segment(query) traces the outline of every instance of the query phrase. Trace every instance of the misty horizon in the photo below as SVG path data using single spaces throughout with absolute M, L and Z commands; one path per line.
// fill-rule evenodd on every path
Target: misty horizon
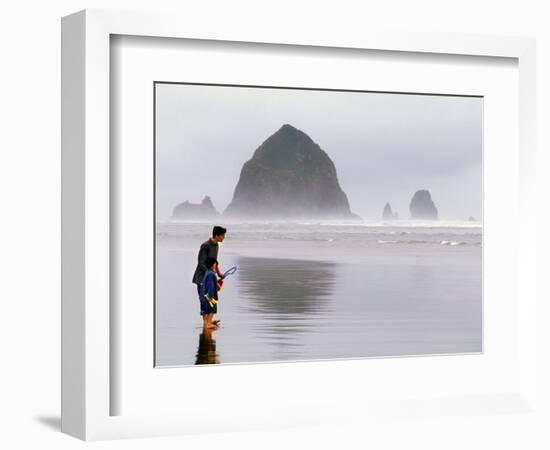
M 481 187 L 482 177 L 482 98 L 466 97 L 286 90 L 281 89 L 157 84 L 156 123 L 156 217 L 158 221 L 170 219 L 174 208 L 185 200 L 197 205 L 208 195 L 218 213 L 223 213 L 232 200 L 243 164 L 250 159 L 258 147 L 284 124 L 289 124 L 304 132 L 329 155 L 335 166 L 340 186 L 348 198 L 351 211 L 367 221 L 380 221 L 387 202 L 402 221 L 410 218 L 409 204 L 416 190 L 428 190 L 439 212 L 439 219 L 467 221 L 471 215 L 480 222 L 482 211 Z

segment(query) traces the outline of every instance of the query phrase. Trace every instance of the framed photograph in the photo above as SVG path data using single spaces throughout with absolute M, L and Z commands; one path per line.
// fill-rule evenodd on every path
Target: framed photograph
M 62 431 L 85 440 L 208 432 L 209 424 L 202 419 L 215 399 L 220 431 L 372 420 L 418 408 L 469 415 L 497 412 L 502 405 L 518 413 L 534 408 L 536 360 L 535 213 L 532 196 L 534 167 L 534 41 L 523 38 L 373 31 L 363 34 L 318 35 L 264 28 L 207 27 L 189 18 L 92 10 L 65 17 L 62 23 L 63 68 Z
M 169 367 L 191 365 L 482 352 L 482 148 L 483 96 L 445 95 L 157 82 L 154 86 L 155 108 L 155 367 Z

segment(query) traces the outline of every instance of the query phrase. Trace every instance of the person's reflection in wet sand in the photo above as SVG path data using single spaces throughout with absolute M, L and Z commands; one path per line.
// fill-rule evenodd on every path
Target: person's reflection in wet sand
M 201 333 L 199 336 L 199 343 L 197 352 L 195 365 L 206 364 L 220 364 L 219 356 L 216 352 L 216 342 L 213 337 L 213 333 L 215 330 L 203 328 Z

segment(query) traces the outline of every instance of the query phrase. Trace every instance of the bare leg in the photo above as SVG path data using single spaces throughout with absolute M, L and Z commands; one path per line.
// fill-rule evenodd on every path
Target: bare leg
M 214 320 L 214 313 L 211 313 L 210 316 L 209 320 L 211 324 L 216 325 L 220 321 L 218 320 Z
M 216 328 L 216 325 L 212 322 L 213 314 L 214 313 L 209 313 L 204 315 L 204 328 L 207 329 L 212 329 Z
M 218 320 L 214 320 L 214 315 L 216 314 L 212 313 L 211 322 L 216 325 L 218 325 L 220 321 L 218 318 Z

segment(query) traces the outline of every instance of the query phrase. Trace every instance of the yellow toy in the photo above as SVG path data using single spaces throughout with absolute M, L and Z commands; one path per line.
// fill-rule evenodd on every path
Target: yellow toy
M 212 307 L 218 303 L 218 300 L 215 299 L 211 297 L 207 294 L 205 294 L 204 297 L 205 297 L 207 301 L 210 306 L 211 307 Z

